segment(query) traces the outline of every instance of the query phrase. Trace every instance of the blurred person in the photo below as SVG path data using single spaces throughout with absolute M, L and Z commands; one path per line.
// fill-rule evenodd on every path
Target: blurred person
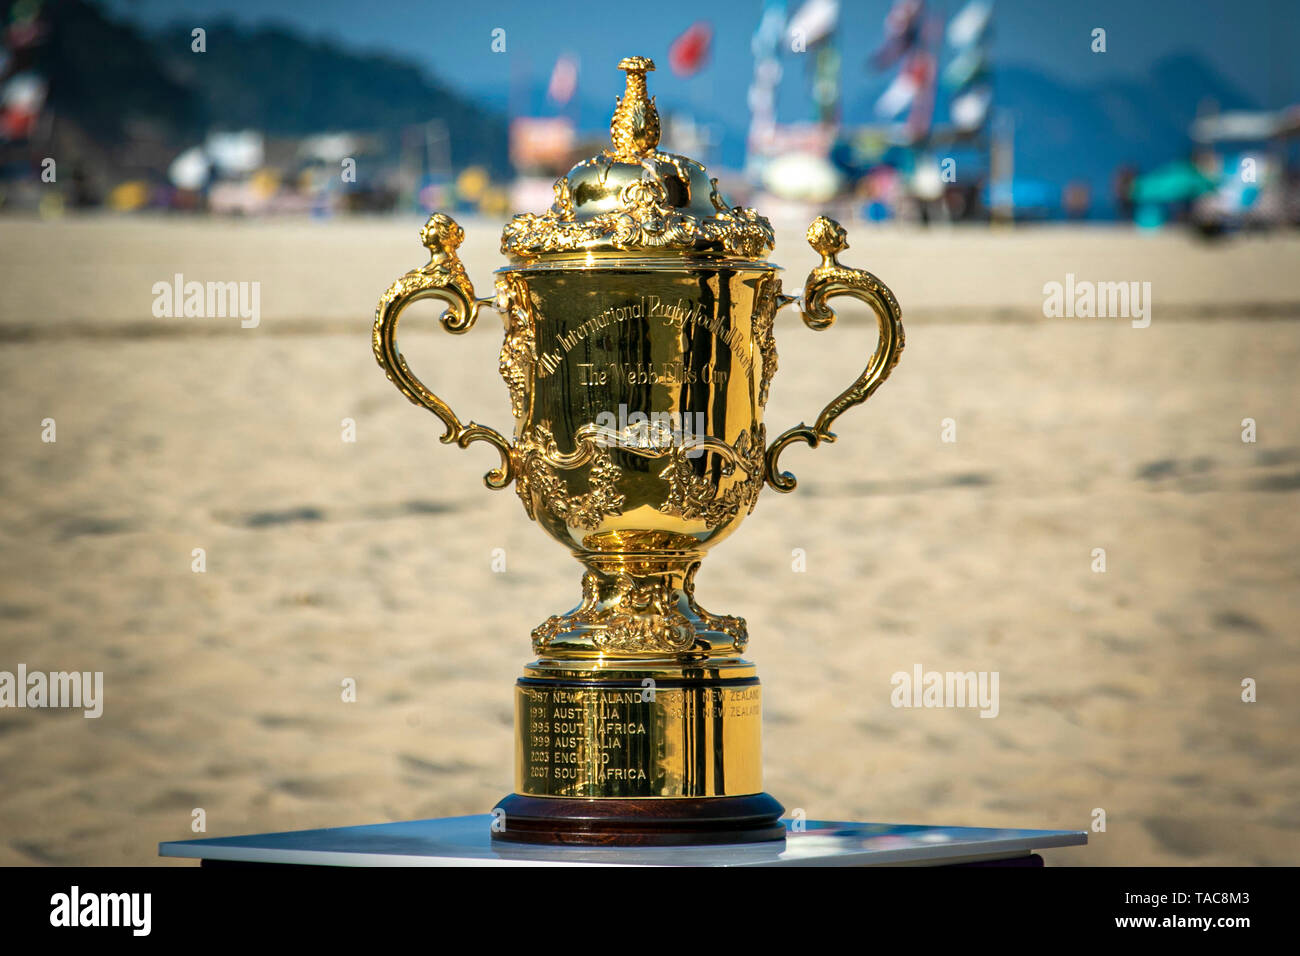
M 1080 221 L 1088 218 L 1091 204 L 1091 189 L 1087 182 L 1079 180 L 1073 180 L 1066 184 L 1062 194 L 1062 207 L 1067 218 L 1072 221 Z
M 1112 179 L 1112 186 L 1117 218 L 1121 221 L 1133 221 L 1136 207 L 1132 195 L 1138 173 L 1136 167 L 1129 164 L 1123 164 L 1116 169 Z

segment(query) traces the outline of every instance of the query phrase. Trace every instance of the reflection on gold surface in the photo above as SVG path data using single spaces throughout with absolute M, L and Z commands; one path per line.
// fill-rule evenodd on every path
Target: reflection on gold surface
M 498 272 L 494 299 L 478 300 L 455 250 L 464 235 L 453 221 L 437 213 L 422 234 L 431 262 L 399 279 L 380 301 L 373 337 L 375 356 L 407 398 L 432 410 L 448 427 L 443 442 L 488 441 L 502 454 L 502 465 L 487 476 L 488 486 L 501 489 L 512 481 L 528 516 L 584 565 L 581 602 L 533 629 L 536 671 L 519 685 L 519 792 L 544 795 L 699 796 L 752 793 L 761 788 L 757 680 L 716 675 L 748 667 L 739 657 L 749 639 L 743 618 L 707 612 L 695 601 L 694 576 L 707 550 L 732 533 L 754 508 L 764 484 L 792 491 L 796 479 L 776 468 L 781 451 L 793 442 L 834 442 L 830 426 L 847 409 L 865 401 L 892 371 L 904 344 L 899 308 L 891 292 L 871 274 L 838 263 L 847 244 L 842 227 L 821 216 L 809 227 L 808 240 L 823 258 L 804 286 L 803 319 L 814 330 L 835 322 L 828 299 L 845 294 L 869 304 L 878 316 L 880 339 L 862 375 L 828 404 L 811 427 L 800 423 L 767 446 L 763 412 L 778 363 L 773 318 L 792 299 L 782 293 L 777 267 L 759 258 L 772 249 L 771 227 L 752 210 L 728 207 L 702 165 L 658 150 L 658 116 L 644 80 L 654 63 L 635 56 L 620 62 L 628 83 L 611 122 L 611 148 L 579 164 L 556 184 L 556 202 L 546 214 L 516 216 L 505 229 L 501 248 L 513 261 Z M 516 418 L 512 443 L 492 428 L 461 421 L 406 365 L 394 340 L 404 306 L 426 296 L 448 303 L 443 327 L 458 334 L 472 327 L 480 307 L 491 304 L 503 315 L 506 329 L 498 365 Z M 673 682 L 652 701 L 631 700 L 640 686 L 617 684 L 615 672 Z M 527 730 L 539 724 L 565 726 L 564 735 Z

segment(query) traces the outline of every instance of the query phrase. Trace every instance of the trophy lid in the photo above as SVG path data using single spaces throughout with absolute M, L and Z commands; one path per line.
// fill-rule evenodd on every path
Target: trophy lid
M 654 98 L 648 95 L 645 74 L 655 69 L 652 59 L 628 56 L 617 65 L 626 73 L 626 89 L 616 105 L 611 122 L 611 146 L 597 155 L 580 162 L 554 184 L 555 201 L 545 214 L 517 214 L 503 230 L 501 252 L 520 262 L 592 252 L 631 252 L 645 254 L 698 254 L 758 258 L 774 248 L 774 235 L 769 221 L 749 208 L 729 206 L 702 164 L 686 157 L 659 151 L 660 124 Z

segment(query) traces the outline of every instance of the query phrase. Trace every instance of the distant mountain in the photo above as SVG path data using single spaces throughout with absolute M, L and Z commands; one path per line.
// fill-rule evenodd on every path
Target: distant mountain
M 131 25 L 108 19 L 97 5 L 81 0 L 62 0 L 48 4 L 40 11 L 45 40 L 22 51 L 23 62 L 12 65 L 11 70 L 31 68 L 49 81 L 46 106 L 59 121 L 75 123 L 82 135 L 106 147 L 119 146 L 132 136 L 144 136 L 175 144 L 198 134 L 201 127 L 201 102 L 197 93 L 172 77 L 155 56 L 150 40 Z M 0 0 L 0 22 L 8 24 L 20 0 Z
M 503 115 L 455 93 L 411 63 L 384 55 L 354 53 L 328 42 L 307 39 L 290 29 L 278 27 L 242 28 L 231 22 L 216 22 L 207 28 L 205 53 L 192 53 L 189 26 L 173 26 L 159 31 L 153 38 L 154 53 L 183 84 L 199 94 L 206 124 L 225 129 L 257 128 L 273 135 L 296 135 L 345 130 L 397 133 L 402 127 L 441 118 L 451 132 L 451 159 L 454 166 L 481 164 L 500 174 L 507 172 L 507 124 Z
M 208 129 L 256 129 L 272 135 L 292 136 L 333 131 L 356 131 L 377 134 L 396 162 L 403 127 L 440 118 L 451 132 L 450 158 L 456 168 L 478 163 L 501 175 L 508 173 L 506 121 L 504 115 L 452 91 L 414 65 L 396 58 L 352 52 L 330 43 L 309 40 L 281 27 L 246 29 L 225 21 L 207 27 L 205 52 L 192 52 L 190 26 L 173 26 L 149 35 L 133 23 L 113 19 L 91 0 L 51 0 L 38 8 L 45 39 L 25 50 L 9 69 L 33 69 L 48 80 L 47 108 L 54 116 L 55 142 L 106 179 L 161 171 L 180 150 L 200 140 Z M 0 23 L 9 23 L 16 0 L 0 0 Z

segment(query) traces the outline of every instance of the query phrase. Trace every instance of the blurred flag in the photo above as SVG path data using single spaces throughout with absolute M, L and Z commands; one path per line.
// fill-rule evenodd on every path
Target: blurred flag
M 957 88 L 963 87 L 976 81 L 986 73 L 988 68 L 988 59 L 986 51 L 981 47 L 969 47 L 961 50 L 943 71 L 943 80 L 947 85 Z
M 831 35 L 837 27 L 839 7 L 838 0 L 807 0 L 790 20 L 786 33 L 788 41 L 801 40 L 807 50 Z
M 950 114 L 953 124 L 962 131 L 969 132 L 981 128 L 988 115 L 993 93 L 988 85 L 981 85 L 954 98 L 950 105 Z
M 917 86 L 914 78 L 908 71 L 900 71 L 874 105 L 876 113 L 883 118 L 894 118 L 903 112 L 912 102 L 917 91 Z
M 784 0 L 765 0 L 759 24 L 751 40 L 751 50 L 755 63 L 754 77 L 749 90 L 750 126 L 748 133 L 746 166 L 754 176 L 764 161 L 765 148 L 772 142 L 776 126 L 776 91 L 783 72 L 779 58 L 786 25 L 786 5 Z
M 904 65 L 903 72 L 911 76 L 916 92 L 911 105 L 905 127 L 908 138 L 915 143 L 928 135 L 933 115 L 937 69 L 934 55 L 924 49 L 913 52 Z
M 949 109 L 951 122 L 962 133 L 972 133 L 982 128 L 987 121 L 992 101 L 988 44 L 993 6 L 989 0 L 971 0 L 949 22 L 947 30 L 947 42 L 955 51 L 954 57 L 942 74 L 944 82 L 952 91 Z
M 0 89 L 0 140 L 18 141 L 30 137 L 45 101 L 47 86 L 45 80 L 30 72 L 14 74 Z
M 784 0 L 765 0 L 759 24 L 751 40 L 751 52 L 756 60 L 775 59 L 781 52 L 781 42 L 785 34 L 787 12 Z
M 712 27 L 707 21 L 700 21 L 693 24 L 672 43 L 669 50 L 669 62 L 674 73 L 680 76 L 690 76 L 695 74 L 706 64 L 710 54 L 712 35 Z
M 910 107 L 921 106 L 926 99 L 933 100 L 935 76 L 935 57 L 925 50 L 917 50 L 909 54 L 898 74 L 875 104 L 877 115 L 888 118 L 896 117 Z
M 20 2 L 13 5 L 10 13 L 11 21 L 4 33 L 3 43 L 12 51 L 21 51 L 41 43 L 46 37 L 46 26 L 40 15 L 40 3 Z
M 548 86 L 548 99 L 553 103 L 559 106 L 564 106 L 570 101 L 576 90 L 578 79 L 578 62 L 576 58 L 568 54 L 563 54 L 557 60 L 553 69 Z
M 872 64 L 876 70 L 886 69 L 915 49 L 919 44 L 924 11 L 923 0 L 896 0 L 885 18 L 885 41 L 872 57 Z
M 833 122 L 836 118 L 840 93 L 840 56 L 832 44 L 826 43 L 816 51 L 814 61 L 815 69 L 812 91 L 813 99 L 819 109 L 820 118 L 825 122 Z
M 983 40 L 991 18 L 993 4 L 984 0 L 972 0 L 963 9 L 956 14 L 948 24 L 947 33 L 948 43 L 954 47 L 966 47 Z

